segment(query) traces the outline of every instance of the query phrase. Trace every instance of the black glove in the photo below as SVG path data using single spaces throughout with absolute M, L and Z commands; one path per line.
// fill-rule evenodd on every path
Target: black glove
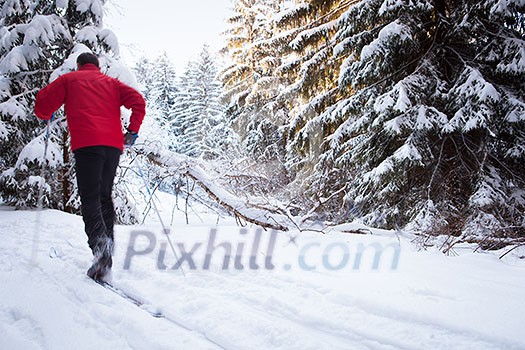
M 138 137 L 138 133 L 131 131 L 128 130 L 124 136 L 124 146 L 129 147 L 133 146 L 135 142 Z

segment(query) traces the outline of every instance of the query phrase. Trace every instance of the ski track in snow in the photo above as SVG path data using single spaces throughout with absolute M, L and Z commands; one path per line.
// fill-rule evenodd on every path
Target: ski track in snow
M 84 275 L 92 259 L 85 239 L 81 218 L 55 211 L 43 211 L 39 220 L 36 212 L 16 212 L 0 206 L 0 230 L 2 237 L 0 275 L 3 282 L 0 291 L 0 349 L 229 349 L 329 349 L 376 350 L 463 349 L 525 349 L 525 337 L 520 331 L 525 311 L 522 288 L 525 281 L 525 267 L 522 263 L 506 264 L 489 255 L 468 253 L 452 258 L 433 252 L 417 252 L 403 239 L 399 270 L 370 271 L 287 271 L 278 267 L 273 270 L 220 270 L 220 261 L 212 261 L 211 270 L 192 270 L 185 265 L 185 278 L 178 270 L 160 271 L 156 269 L 158 253 L 135 257 L 129 270 L 122 269 L 132 227 L 117 227 L 112 285 L 147 303 L 144 307 L 162 313 L 166 318 L 156 318 L 127 300 L 98 285 Z M 393 236 L 364 236 L 299 234 L 299 243 L 316 242 L 379 242 L 386 245 L 398 240 Z M 174 226 L 175 239 L 190 237 L 188 245 L 207 237 L 208 227 L 199 226 Z M 294 253 L 294 247 L 287 244 L 288 235 L 280 233 L 274 256 L 277 267 Z M 223 232 L 220 243 L 239 229 L 230 224 L 218 227 Z M 31 249 L 36 237 L 38 242 L 37 261 L 31 263 Z M 165 263 L 171 267 L 175 261 L 168 248 Z M 195 255 L 196 266 L 201 266 L 205 257 Z M 156 225 L 141 230 L 160 231 Z M 157 246 L 163 239 L 159 233 Z M 39 228 L 35 236 L 36 219 Z

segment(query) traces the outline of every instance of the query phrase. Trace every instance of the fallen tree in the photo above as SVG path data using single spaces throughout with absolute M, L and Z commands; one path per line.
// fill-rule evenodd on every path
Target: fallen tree
M 295 225 L 288 214 L 282 209 L 274 206 L 266 205 L 259 203 L 253 203 L 247 198 L 242 199 L 229 191 L 214 178 L 208 174 L 206 165 L 203 161 L 153 146 L 141 145 L 132 150 L 138 155 L 142 155 L 150 162 L 164 167 L 191 179 L 200 187 L 205 191 L 207 195 L 232 215 L 238 219 L 266 228 L 282 231 L 288 231 L 290 226 Z

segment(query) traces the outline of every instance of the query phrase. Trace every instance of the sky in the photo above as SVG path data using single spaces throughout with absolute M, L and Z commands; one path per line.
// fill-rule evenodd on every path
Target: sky
M 155 58 L 164 51 L 167 53 L 174 65 L 177 72 L 181 73 L 189 60 L 195 57 L 206 42 L 216 52 L 221 48 L 224 40 L 219 34 L 226 29 L 225 19 L 231 12 L 231 0 L 112 0 L 107 3 L 104 24 L 108 28 L 115 32 L 120 44 L 121 56 L 128 65 L 133 65 L 137 59 L 144 55 L 150 58 Z

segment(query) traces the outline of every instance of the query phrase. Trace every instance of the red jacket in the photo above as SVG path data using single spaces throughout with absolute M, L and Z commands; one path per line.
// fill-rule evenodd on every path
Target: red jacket
M 123 130 L 121 120 L 120 109 L 121 105 L 132 110 L 128 130 L 138 132 L 145 114 L 145 101 L 139 92 L 123 83 L 100 72 L 99 68 L 92 64 L 86 64 L 77 71 L 71 72 L 61 76 L 38 92 L 34 109 L 36 116 L 42 119 L 49 120 L 54 112 L 64 104 L 67 122 L 71 137 L 71 147 L 73 151 L 79 148 L 90 146 L 110 146 L 123 150 Z

